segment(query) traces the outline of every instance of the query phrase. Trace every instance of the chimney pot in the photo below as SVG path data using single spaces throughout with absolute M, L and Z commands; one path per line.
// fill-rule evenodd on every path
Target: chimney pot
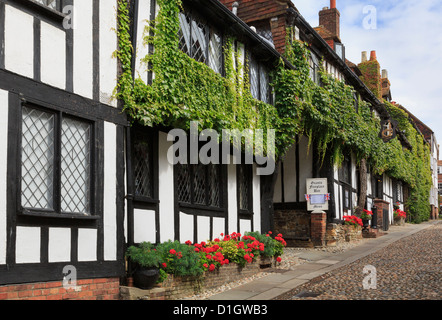
M 374 50 L 372 51 L 371 52 L 370 57 L 370 61 L 377 60 L 376 51 Z
M 336 8 L 336 0 L 330 0 L 330 9 L 332 9 Z
M 232 5 L 232 11 L 235 16 L 237 15 L 237 11 L 238 11 L 239 4 L 238 2 L 234 2 Z
M 361 61 L 362 63 L 367 61 L 367 51 L 363 51 L 361 57 Z
M 383 79 L 387 78 L 388 80 L 388 71 L 385 69 L 383 69 L 382 72 L 382 77 Z

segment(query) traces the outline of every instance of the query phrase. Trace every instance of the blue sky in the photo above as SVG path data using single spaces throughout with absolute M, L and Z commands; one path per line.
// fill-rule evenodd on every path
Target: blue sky
M 382 69 L 387 69 L 391 85 L 393 100 L 401 104 L 426 124 L 435 132 L 438 143 L 442 145 L 442 0 L 337 0 L 337 7 L 341 14 L 341 39 L 346 47 L 346 58 L 357 64 L 361 62 L 361 52 L 375 50 Z M 308 22 L 315 28 L 319 23 L 318 13 L 323 7 L 330 6 L 330 0 L 291 0 Z M 367 15 L 363 11 L 365 6 L 373 6 L 376 10 L 377 29 L 364 29 L 363 22 Z

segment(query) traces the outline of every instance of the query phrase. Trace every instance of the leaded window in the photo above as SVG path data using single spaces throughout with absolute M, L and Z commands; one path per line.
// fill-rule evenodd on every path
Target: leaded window
M 134 184 L 134 195 L 137 197 L 152 199 L 156 196 L 154 194 L 155 186 L 154 174 L 155 170 L 155 159 L 154 155 L 156 134 L 150 129 L 138 126 L 133 126 L 131 133 L 132 144 L 131 148 L 132 156 L 132 165 Z
M 21 127 L 21 206 L 26 210 L 42 211 L 46 213 L 58 213 L 88 215 L 92 215 L 92 174 L 93 166 L 92 157 L 94 136 L 93 124 L 88 121 L 70 117 L 60 112 L 56 112 L 31 106 L 22 106 Z
M 266 103 L 271 103 L 270 77 L 268 69 L 261 63 L 256 60 L 253 55 L 251 55 L 249 65 L 250 90 L 252 97 L 258 100 L 262 101 Z
M 253 209 L 252 198 L 252 165 L 241 164 L 237 166 L 237 182 L 238 206 L 240 213 L 252 213 Z
M 182 164 L 177 164 L 175 167 L 177 171 L 176 174 L 176 188 L 178 200 L 180 204 L 203 206 L 217 208 L 223 208 L 221 181 L 221 165 L 213 164 L 204 165 L 200 164 L 196 165 Z
M 309 58 L 310 76 L 311 80 L 315 83 L 319 85 L 320 85 L 320 73 L 319 75 L 320 67 L 319 60 L 317 56 L 312 51 Z
M 220 74 L 222 73 L 222 63 L 223 55 L 221 34 L 200 19 L 193 16 L 187 12 L 180 12 L 179 17 L 180 22 L 179 41 L 179 49 L 195 60 L 206 64 L 216 72 Z

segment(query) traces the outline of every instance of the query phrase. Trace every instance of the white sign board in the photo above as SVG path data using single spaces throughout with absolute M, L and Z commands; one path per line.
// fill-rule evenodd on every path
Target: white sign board
M 306 198 L 308 206 L 308 211 L 324 211 L 329 210 L 328 200 L 331 198 L 328 192 L 328 180 L 325 178 L 320 178 L 318 179 L 307 179 L 307 191 Z

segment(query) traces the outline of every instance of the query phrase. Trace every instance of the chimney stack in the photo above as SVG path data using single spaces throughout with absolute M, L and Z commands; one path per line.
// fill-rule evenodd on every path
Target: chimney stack
M 340 38 L 340 13 L 336 7 L 336 0 L 331 0 L 330 3 L 330 8 L 325 7 L 324 9 L 319 12 L 319 25 L 323 26 L 323 27 L 331 33 L 333 37 L 334 37 Z
M 367 62 L 367 51 L 363 51 L 361 55 L 361 63 Z

